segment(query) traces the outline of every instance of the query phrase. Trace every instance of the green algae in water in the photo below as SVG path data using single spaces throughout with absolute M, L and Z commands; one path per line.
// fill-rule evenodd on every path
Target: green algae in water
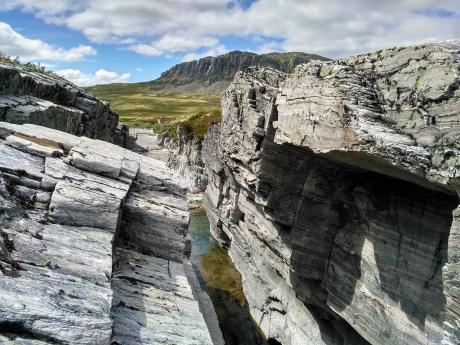
M 239 273 L 234 267 L 226 251 L 218 246 L 213 240 L 212 240 L 211 249 L 208 253 L 204 254 L 200 257 L 200 263 L 201 265 L 200 270 L 204 280 L 205 280 L 208 287 L 221 290 L 228 293 L 243 307 L 246 303 L 246 302 L 242 287 L 241 275 Z
M 241 276 L 234 266 L 226 251 L 221 248 L 211 236 L 209 226 L 209 221 L 203 209 L 199 209 L 192 210 L 190 219 L 189 230 L 192 240 L 192 247 L 191 260 L 196 270 L 203 290 L 207 292 L 211 299 L 218 318 L 219 323 L 226 345 L 265 345 L 266 343 L 251 318 L 246 300 L 243 292 Z

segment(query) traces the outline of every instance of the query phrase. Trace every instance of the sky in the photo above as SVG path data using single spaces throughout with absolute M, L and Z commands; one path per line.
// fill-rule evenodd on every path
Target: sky
M 0 0 L 0 52 L 13 56 L 19 56 L 22 61 L 40 63 L 80 86 L 117 82 L 135 82 L 155 79 L 164 71 L 175 64 L 207 56 L 213 56 L 234 50 L 244 50 L 258 53 L 292 51 L 300 51 L 318 54 L 332 58 L 339 58 L 396 46 L 460 38 L 460 0 L 202 0 Z

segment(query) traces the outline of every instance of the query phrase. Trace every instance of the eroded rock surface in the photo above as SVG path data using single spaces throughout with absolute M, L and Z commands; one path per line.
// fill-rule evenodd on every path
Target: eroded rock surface
M 290 75 L 267 68 L 252 68 L 238 74 L 222 99 L 222 124 L 211 129 L 205 141 L 203 151 L 209 179 L 205 200 L 214 236 L 226 247 L 243 277 L 244 290 L 254 319 L 268 338 L 283 344 L 438 344 L 451 345 L 460 343 L 460 242 L 458 220 L 458 176 L 460 101 L 460 42 L 454 41 L 413 47 L 391 49 L 333 62 L 315 61 L 300 66 Z
M 184 191 L 177 183 L 177 178 L 162 162 L 142 156 L 106 142 L 75 136 L 55 130 L 30 124 L 20 125 L 0 122 L 0 344 L 13 344 L 212 344 L 205 322 L 194 297 L 183 266 L 188 213 Z
M 190 138 L 179 131 L 175 141 L 170 140 L 164 144 L 168 149 L 168 154 L 167 165 L 181 176 L 183 185 L 187 186 L 190 191 L 194 193 L 201 193 L 205 191 L 208 181 L 202 154 L 202 147 L 203 139 L 196 137 L 190 139 Z
M 118 126 L 118 114 L 110 109 L 108 104 L 88 94 L 73 84 L 57 75 L 33 72 L 20 65 L 0 62 L 0 121 L 18 124 L 29 123 L 56 129 L 73 134 L 112 142 Z
M 117 262 L 112 283 L 114 294 L 112 313 L 114 321 L 114 335 L 111 341 L 117 344 L 129 345 L 144 344 L 183 344 L 191 345 L 212 344 L 210 336 L 193 295 L 182 264 L 156 257 L 143 255 L 138 252 L 121 249 L 116 252 Z

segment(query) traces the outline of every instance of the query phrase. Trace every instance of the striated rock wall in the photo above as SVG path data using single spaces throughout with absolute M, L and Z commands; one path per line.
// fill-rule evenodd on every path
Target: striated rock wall
M 70 344 L 74 345 L 135 344 L 213 344 L 187 276 L 190 272 L 188 260 L 184 255 L 188 218 L 185 190 L 178 185 L 177 178 L 162 162 L 142 156 L 106 142 L 77 136 L 31 124 L 19 125 L 0 122 L 0 344 Z
M 211 129 L 204 143 L 203 154 L 209 179 L 205 201 L 214 236 L 226 247 L 243 277 L 244 290 L 254 319 L 269 339 L 282 344 L 438 344 L 451 345 L 460 343 L 460 242 L 458 222 L 458 194 L 460 95 L 460 42 L 453 41 L 412 47 L 391 49 L 332 62 L 314 61 L 298 67 L 289 75 L 267 68 L 254 68 L 238 73 L 222 100 L 222 124 Z
M 208 181 L 202 154 L 203 139 L 196 137 L 190 138 L 182 132 L 179 126 L 179 131 L 174 141 L 169 139 L 163 144 L 168 150 L 167 165 L 181 176 L 183 185 L 189 187 L 187 188 L 193 193 L 205 192 Z
M 101 101 L 64 79 L 56 75 L 33 72 L 20 65 L 0 62 L 0 121 L 18 124 L 30 123 L 64 131 L 72 134 L 85 136 L 106 141 L 112 141 L 116 132 L 118 121 L 118 114 L 110 110 L 108 103 Z

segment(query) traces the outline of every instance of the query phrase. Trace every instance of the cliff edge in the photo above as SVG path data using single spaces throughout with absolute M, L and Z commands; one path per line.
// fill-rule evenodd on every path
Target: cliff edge
M 236 73 L 249 67 L 257 65 L 274 68 L 281 71 L 288 72 L 292 71 L 297 65 L 308 62 L 313 59 L 328 60 L 327 58 L 318 55 L 299 52 L 257 54 L 249 52 L 234 51 L 214 57 L 209 56 L 196 60 L 181 63 L 174 66 L 161 74 L 161 77 L 149 83 L 154 90 L 161 91 L 173 90 L 181 92 L 202 92 L 219 94 L 228 87 Z

